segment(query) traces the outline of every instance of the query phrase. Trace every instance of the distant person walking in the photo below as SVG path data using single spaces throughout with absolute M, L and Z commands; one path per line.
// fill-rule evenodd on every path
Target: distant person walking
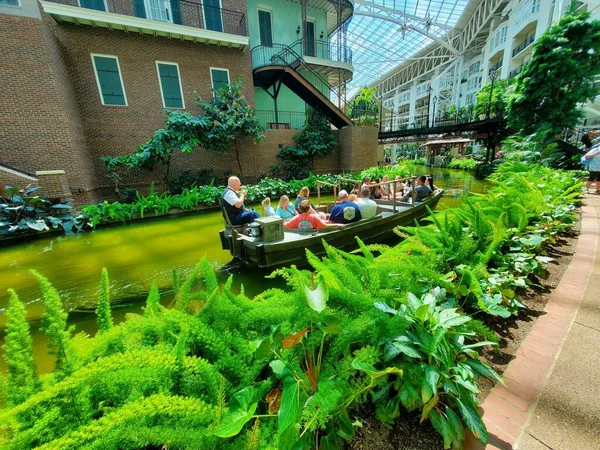
M 593 182 L 597 183 L 596 184 L 596 189 L 595 193 L 600 195 L 600 144 L 599 146 L 594 147 L 585 154 L 584 157 L 589 163 L 588 168 L 589 172 L 589 176 L 588 180 L 586 184 L 586 189 L 588 194 Z

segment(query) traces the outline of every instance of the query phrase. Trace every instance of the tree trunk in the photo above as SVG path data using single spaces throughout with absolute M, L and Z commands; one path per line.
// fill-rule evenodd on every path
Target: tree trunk
M 234 144 L 236 156 L 237 164 L 238 162 L 239 171 L 239 175 L 240 179 L 243 179 L 244 177 L 243 171 L 240 159 L 239 151 L 237 143 L 237 139 L 238 138 L 234 139 Z

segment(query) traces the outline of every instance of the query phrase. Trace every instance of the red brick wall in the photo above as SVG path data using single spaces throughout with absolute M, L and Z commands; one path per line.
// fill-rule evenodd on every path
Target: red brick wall
M 69 83 L 67 74 L 58 75 L 56 67 L 59 62 L 58 50 L 49 48 L 41 20 L 32 18 L 0 14 L 0 62 L 2 86 L 0 90 L 0 163 L 31 173 L 41 170 L 63 169 L 67 172 L 70 185 L 77 189 L 89 186 L 90 173 L 86 171 L 85 164 L 78 153 L 86 146 L 81 142 L 82 131 L 76 120 L 76 114 L 69 114 L 74 103 L 65 99 Z
M 377 159 L 378 129 L 375 127 L 346 127 L 339 131 L 340 152 L 339 161 L 339 169 L 345 171 L 359 171 L 377 164 Z

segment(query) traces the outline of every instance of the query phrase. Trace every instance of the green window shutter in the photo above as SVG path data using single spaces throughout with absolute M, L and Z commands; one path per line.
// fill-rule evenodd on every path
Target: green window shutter
M 180 0 L 170 0 L 172 16 L 173 23 L 176 24 L 183 24 L 182 19 L 181 13 Z
M 145 7 L 144 0 L 133 0 L 133 4 L 134 16 L 142 18 L 146 18 L 146 11 Z
M 94 61 L 103 102 L 106 105 L 120 105 L 125 106 L 126 104 L 124 89 L 121 81 L 118 64 L 116 58 L 98 56 L 94 56 Z
M 163 64 L 159 63 L 158 66 L 160 80 L 162 89 L 164 104 L 166 108 L 183 108 L 183 102 L 182 93 L 180 87 L 179 76 L 177 66 L 170 64 Z
M 272 38 L 271 17 L 271 13 L 267 11 L 258 10 L 259 24 L 260 44 L 266 46 L 272 46 L 273 42 Z
M 218 69 L 212 69 L 211 71 L 213 86 L 213 90 L 217 91 L 224 85 L 226 85 L 230 83 L 229 79 L 229 75 L 227 71 Z
M 94 9 L 95 10 L 102 11 L 106 11 L 104 0 L 80 0 L 80 6 L 84 8 Z
M 220 0 L 204 0 L 203 3 L 204 7 L 205 25 L 205 29 L 221 32 L 223 32 L 223 24 L 221 14 Z

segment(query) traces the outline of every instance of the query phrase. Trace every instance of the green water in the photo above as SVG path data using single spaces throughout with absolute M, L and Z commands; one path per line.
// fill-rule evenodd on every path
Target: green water
M 39 287 L 28 271 L 33 268 L 49 278 L 61 294 L 67 308 L 71 311 L 69 319 L 77 330 L 93 334 L 96 330 L 93 310 L 97 298 L 101 269 L 106 266 L 111 282 L 111 298 L 116 303 L 113 311 L 116 322 L 122 321 L 126 313 L 139 312 L 153 279 L 157 281 L 164 303 L 168 304 L 172 298 L 172 271 L 174 267 L 183 279 L 205 254 L 217 270 L 218 278 L 224 282 L 230 274 L 234 274 L 234 288 L 239 289 L 242 283 L 247 294 L 254 295 L 269 287 L 284 287 L 283 281 L 263 278 L 268 272 L 247 268 L 224 270 L 224 265 L 231 260 L 228 252 L 222 250 L 218 234 L 223 224 L 220 211 L 179 217 L 174 216 L 99 230 L 72 237 L 61 236 L 37 240 L 0 249 L 0 339 L 6 319 L 4 312 L 8 300 L 7 289 L 14 288 L 27 305 L 28 317 L 31 323 L 37 364 L 41 372 L 52 370 L 53 360 L 46 355 L 45 336 L 38 329 L 42 311 Z M 447 190 L 440 203 L 444 207 L 454 206 L 458 196 L 464 192 L 483 192 L 488 183 L 474 179 L 469 172 L 441 169 L 427 169 L 434 177 L 435 185 Z

